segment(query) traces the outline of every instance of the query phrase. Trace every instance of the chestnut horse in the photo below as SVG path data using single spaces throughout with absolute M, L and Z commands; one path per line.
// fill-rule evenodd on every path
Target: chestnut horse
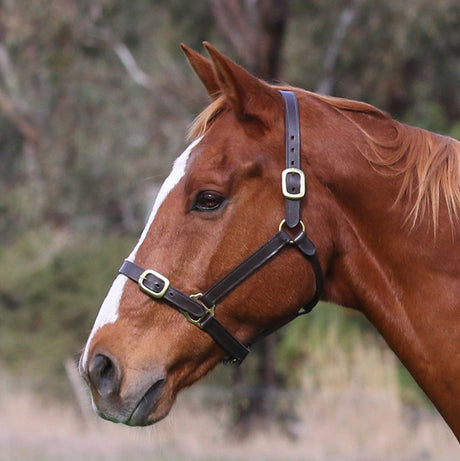
M 206 374 L 226 357 L 242 360 L 255 338 L 292 320 L 303 306 L 312 307 L 322 290 L 321 298 L 360 311 L 371 321 L 435 405 L 458 438 L 460 434 L 460 143 L 450 138 L 399 123 L 385 113 L 365 103 L 317 95 L 298 88 L 276 87 L 261 81 L 205 43 L 210 60 L 183 46 L 185 53 L 213 101 L 196 120 L 191 130 L 192 144 L 175 162 L 171 173 L 162 186 L 140 240 L 120 270 L 100 310 L 80 362 L 81 372 L 89 385 L 96 410 L 103 418 L 131 425 L 147 425 L 166 417 L 179 391 Z

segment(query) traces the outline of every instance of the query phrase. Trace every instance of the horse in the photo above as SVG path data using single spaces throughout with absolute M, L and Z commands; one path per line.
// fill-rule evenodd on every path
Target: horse
M 205 42 L 208 58 L 182 44 L 186 57 L 212 99 L 210 105 L 196 118 L 189 133 L 191 144 L 175 161 L 171 173 L 163 183 L 139 241 L 122 266 L 102 304 L 80 360 L 80 372 L 89 385 L 95 410 L 105 419 L 129 425 L 150 425 L 167 416 L 179 391 L 193 384 L 225 359 L 241 363 L 255 341 L 311 309 L 319 299 L 357 310 L 368 318 L 434 404 L 458 439 L 460 428 L 460 143 L 451 138 L 400 123 L 386 113 L 366 103 L 321 95 L 285 85 L 272 85 L 259 79 Z

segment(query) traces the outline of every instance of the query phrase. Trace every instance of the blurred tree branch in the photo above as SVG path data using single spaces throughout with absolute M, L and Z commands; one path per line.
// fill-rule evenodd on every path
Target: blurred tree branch
M 17 95 L 18 89 L 18 80 L 13 68 L 13 67 L 9 53 L 4 43 L 0 43 L 0 68 L 5 86 L 10 94 Z
M 137 84 L 149 90 L 153 90 L 155 85 L 149 75 L 147 74 L 140 68 L 130 50 L 124 43 L 119 40 L 113 39 L 109 41 L 110 45 L 118 57 L 128 73 Z
M 0 108 L 4 114 L 14 125 L 23 136 L 26 141 L 37 147 L 40 143 L 40 134 L 36 126 L 31 123 L 27 117 L 13 100 L 11 96 L 7 95 L 5 91 L 0 88 Z
M 0 71 L 7 90 L 0 88 L 0 109 L 3 113 L 21 134 L 24 139 L 23 148 L 27 174 L 29 181 L 43 186 L 44 182 L 43 173 L 43 169 L 37 152 L 41 141 L 41 135 L 36 125 L 31 122 L 31 116 L 25 112 L 27 107 L 26 103 L 17 97 L 17 77 L 14 71 L 8 51 L 4 44 L 0 42 Z
M 4 114 L 16 127 L 26 140 L 34 146 L 38 147 L 40 140 L 40 134 L 38 128 L 30 121 L 31 117 L 28 113 L 27 103 L 18 97 L 18 79 L 13 67 L 9 53 L 5 45 L 0 42 L 0 72 L 6 89 L 0 88 L 0 108 Z
M 108 27 L 94 26 L 90 32 L 90 36 L 108 47 L 114 52 L 132 80 L 138 85 L 153 93 L 156 101 L 166 108 L 179 119 L 186 120 L 190 119 L 190 113 L 180 100 L 175 96 L 173 92 L 169 91 L 161 86 L 149 75 L 141 69 L 133 54 L 125 43 L 117 37 L 113 31 Z
M 336 65 L 344 40 L 349 29 L 355 18 L 357 11 L 364 0 L 351 0 L 351 2 L 344 7 L 339 17 L 335 28 L 333 32 L 331 41 L 326 51 L 325 58 L 323 63 L 322 76 L 320 82 L 316 88 L 316 92 L 327 95 L 332 93 L 335 81 L 334 73 Z
M 278 79 L 280 71 L 280 55 L 285 33 L 286 23 L 289 12 L 289 0 L 261 0 L 257 1 L 249 0 L 210 0 L 212 9 L 219 28 L 240 56 L 246 68 L 256 75 L 270 81 Z

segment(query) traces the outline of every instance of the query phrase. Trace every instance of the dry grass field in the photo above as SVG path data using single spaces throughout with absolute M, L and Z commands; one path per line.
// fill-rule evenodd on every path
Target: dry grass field
M 47 401 L 3 376 L 0 387 L 0 460 L 5 461 L 129 461 L 166 460 L 235 461 L 239 460 L 292 461 L 454 461 L 460 459 L 460 445 L 438 414 L 424 405 L 412 406 L 410 411 L 402 402 L 395 374 L 394 357 L 378 349 L 357 347 L 351 362 L 338 354 L 317 376 L 314 363 L 310 363 L 311 374 L 306 372 L 302 390 L 295 396 L 298 420 L 289 427 L 289 435 L 280 429 L 261 422 L 249 437 L 242 440 L 235 439 L 229 430 L 229 412 L 230 390 L 213 387 L 206 382 L 183 393 L 168 418 L 153 427 L 143 428 L 130 428 L 103 421 L 92 416 L 83 418 L 78 406 Z

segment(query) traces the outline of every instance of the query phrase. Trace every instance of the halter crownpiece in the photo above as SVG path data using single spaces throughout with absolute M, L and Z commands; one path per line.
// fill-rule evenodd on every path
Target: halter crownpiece
M 286 204 L 285 217 L 275 235 L 230 272 L 203 293 L 188 295 L 173 287 L 165 276 L 151 269 L 146 270 L 126 259 L 118 272 L 138 283 L 140 289 L 150 297 L 164 301 L 183 314 L 187 320 L 210 335 L 219 346 L 227 352 L 229 361 L 240 364 L 251 350 L 233 336 L 215 317 L 215 309 L 217 304 L 240 284 L 286 247 L 295 246 L 311 264 L 315 275 L 315 293 L 307 305 L 285 323 L 311 311 L 318 302 L 322 293 L 323 278 L 321 268 L 314 245 L 305 233 L 305 228 L 300 215 L 300 202 L 306 192 L 305 176 L 300 166 L 300 123 L 297 97 L 292 91 L 280 91 L 285 102 L 286 158 L 286 168 L 282 173 L 282 191 Z M 252 342 L 253 343 L 273 332 L 283 325 L 279 325 L 258 335 Z M 301 224 L 301 231 L 293 237 L 283 228 L 286 227 L 292 232 Z
M 300 125 L 298 103 L 297 99 L 294 93 L 290 91 L 280 91 L 285 101 L 285 144 L 286 168 L 282 173 L 282 192 L 286 200 L 285 223 L 290 228 L 296 227 L 300 221 L 300 199 L 305 196 L 306 190 L 305 176 L 300 166 Z

